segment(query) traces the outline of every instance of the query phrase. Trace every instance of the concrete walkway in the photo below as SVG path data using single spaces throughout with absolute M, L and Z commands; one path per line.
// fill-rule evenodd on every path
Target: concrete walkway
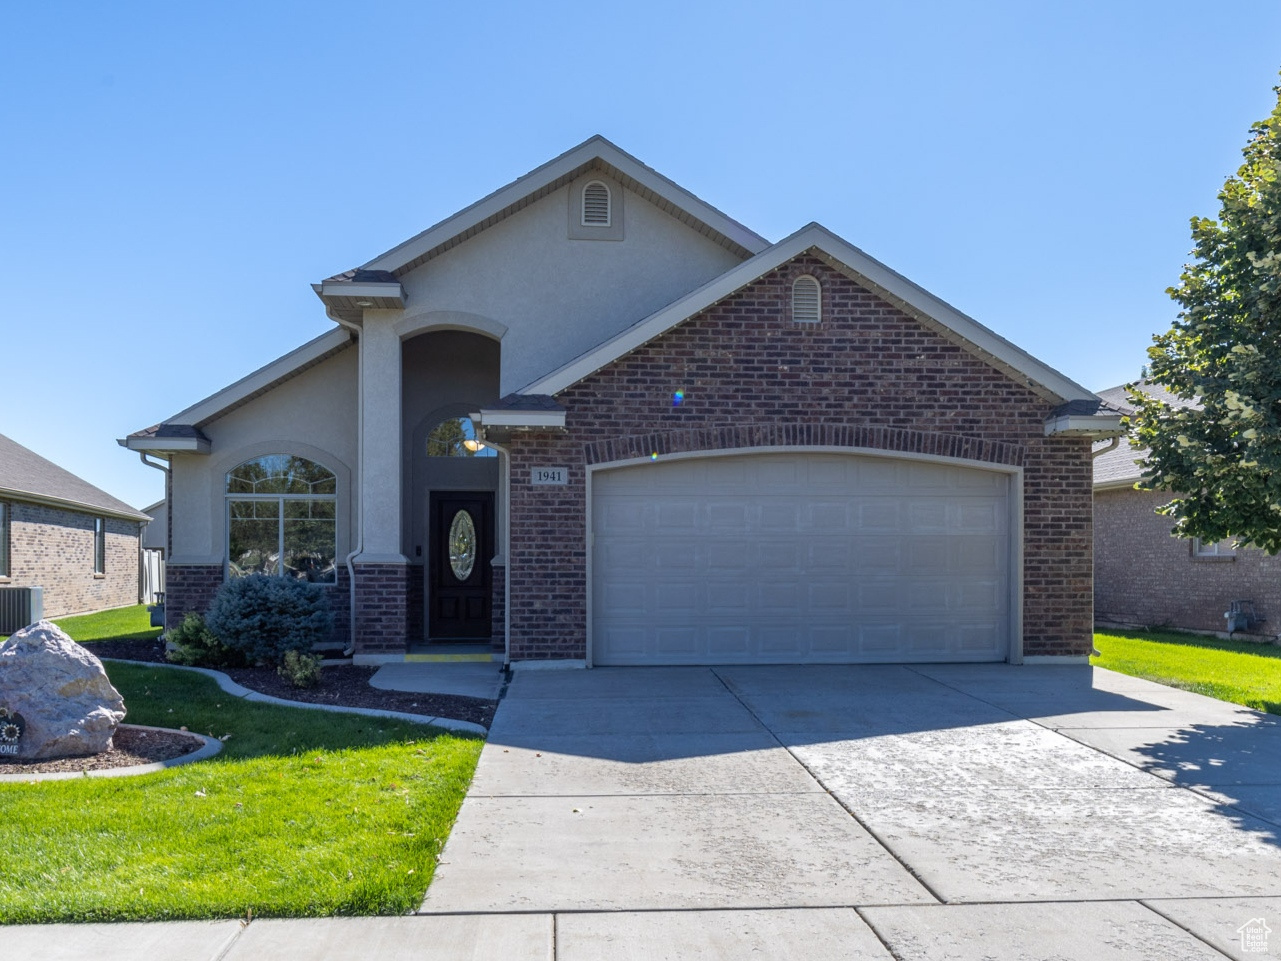
M 1281 871 L 1281 719 L 1088 667 L 949 666 L 638 669 L 517 673 L 501 708 L 420 917 L 203 924 L 16 927 L 6 929 L 6 953 L 28 958 L 352 959 L 356 958 L 651 959 L 722 958 L 965 959 L 1254 959 L 1280 953 Z

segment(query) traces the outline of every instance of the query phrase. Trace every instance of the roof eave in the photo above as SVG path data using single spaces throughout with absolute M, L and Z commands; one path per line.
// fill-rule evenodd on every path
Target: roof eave
M 368 309 L 403 309 L 406 302 L 405 290 L 400 283 L 326 281 L 313 286 L 321 300 L 333 311 L 362 311 Z
M 119 509 L 62 498 L 11 488 L 0 488 L 0 497 L 73 510 L 78 513 L 82 513 L 113 517 L 136 521 L 150 521 L 150 516 L 134 510 L 123 511 Z
M 564 410 L 550 411 L 492 409 L 484 409 L 471 415 L 473 420 L 481 426 L 496 428 L 514 428 L 556 430 L 563 430 L 566 425 L 566 414 Z

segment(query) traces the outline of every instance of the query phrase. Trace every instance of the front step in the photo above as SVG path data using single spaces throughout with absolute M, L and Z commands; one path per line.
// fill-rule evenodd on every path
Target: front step
M 502 655 L 493 651 L 492 647 L 488 644 L 428 643 L 411 648 L 404 657 L 406 663 L 445 663 L 502 661 Z

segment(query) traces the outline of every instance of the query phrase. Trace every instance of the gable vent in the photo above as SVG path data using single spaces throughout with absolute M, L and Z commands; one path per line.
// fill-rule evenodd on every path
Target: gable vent
M 794 281 L 792 289 L 792 320 L 797 323 L 818 323 L 821 319 L 821 289 L 817 279 L 809 275 L 804 275 Z
M 609 186 L 600 181 L 592 181 L 583 188 L 582 201 L 582 225 L 587 226 L 611 226 L 611 198 Z

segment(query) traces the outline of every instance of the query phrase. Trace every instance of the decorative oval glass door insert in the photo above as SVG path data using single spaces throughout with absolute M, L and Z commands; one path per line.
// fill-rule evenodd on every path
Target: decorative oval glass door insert
M 476 557 L 477 543 L 475 524 L 469 512 L 465 510 L 459 510 L 455 515 L 450 526 L 448 542 L 450 564 L 454 575 L 459 581 L 466 581 L 473 570 Z

